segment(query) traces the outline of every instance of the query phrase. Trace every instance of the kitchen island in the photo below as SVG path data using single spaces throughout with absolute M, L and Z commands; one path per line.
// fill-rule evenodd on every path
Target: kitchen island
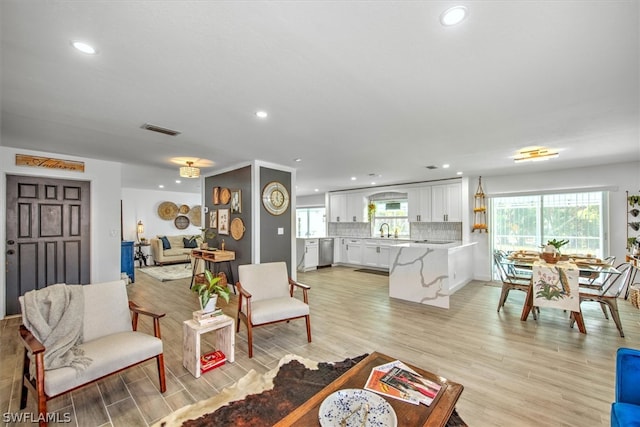
M 449 309 L 449 296 L 473 280 L 473 269 L 474 247 L 478 242 L 464 243 L 459 242 L 441 243 L 433 243 L 411 242 L 391 246 L 390 253 L 389 297 L 391 297 Z

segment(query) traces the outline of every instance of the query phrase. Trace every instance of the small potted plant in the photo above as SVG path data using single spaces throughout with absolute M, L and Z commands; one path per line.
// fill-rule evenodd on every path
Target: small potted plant
M 229 303 L 230 293 L 226 285 L 222 285 L 219 283 L 221 278 L 215 275 L 208 269 L 204 271 L 204 283 L 197 283 L 193 286 L 192 291 L 198 294 L 200 305 L 203 312 L 210 312 L 216 310 L 217 298 L 220 297 Z
M 547 244 L 540 247 L 543 249 L 541 256 L 546 262 L 551 263 L 556 263 L 560 258 L 560 248 L 565 245 L 569 243 L 569 240 L 558 240 L 554 239 L 552 240 L 548 240 Z
M 201 232 L 202 232 L 201 236 L 196 236 L 197 239 L 201 239 L 202 241 L 200 245 L 201 250 L 202 249 L 208 249 L 208 240 L 215 238 L 216 235 L 211 228 L 201 228 Z

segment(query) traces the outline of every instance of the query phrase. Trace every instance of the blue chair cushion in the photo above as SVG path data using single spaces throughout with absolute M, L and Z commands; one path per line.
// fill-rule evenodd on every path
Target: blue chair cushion
M 640 427 L 640 405 L 625 403 L 613 403 L 611 409 L 611 427 Z
M 197 248 L 197 242 L 195 237 L 192 237 L 188 239 L 187 238 L 183 238 L 183 242 L 184 248 Z
M 167 237 L 165 236 L 159 236 L 159 238 L 162 242 L 163 248 L 163 250 L 171 249 L 171 246 L 169 241 Z

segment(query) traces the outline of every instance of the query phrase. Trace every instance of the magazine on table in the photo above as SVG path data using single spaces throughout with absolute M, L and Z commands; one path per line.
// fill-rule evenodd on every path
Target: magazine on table
M 401 361 L 397 360 L 392 362 L 373 368 L 367 381 L 364 388 L 382 395 L 397 399 L 417 405 L 421 403 L 429 406 L 435 398 L 442 386 L 421 376 Z

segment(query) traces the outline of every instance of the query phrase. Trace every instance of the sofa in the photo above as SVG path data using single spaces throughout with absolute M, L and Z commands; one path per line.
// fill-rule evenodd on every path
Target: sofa
M 159 320 L 165 314 L 152 312 L 138 306 L 127 298 L 126 282 L 116 281 L 82 286 L 83 303 L 76 305 L 76 310 L 80 310 L 80 340 L 77 346 L 81 351 L 73 353 L 85 356 L 91 360 L 82 371 L 66 365 L 45 370 L 47 349 L 56 354 L 59 350 L 55 343 L 64 344 L 66 340 L 51 342 L 55 328 L 66 320 L 57 318 L 55 314 L 48 316 L 57 322 L 55 327 L 50 328 L 51 333 L 47 335 L 47 329 L 42 327 L 38 316 L 28 318 L 38 320 L 36 327 L 24 317 L 26 313 L 35 313 L 40 306 L 44 307 L 40 313 L 44 314 L 61 312 L 52 308 L 55 294 L 45 294 L 32 305 L 25 296 L 19 298 L 24 322 L 19 329 L 20 337 L 25 349 L 20 409 L 25 409 L 27 402 L 27 394 L 30 388 L 37 400 L 39 423 L 41 427 L 48 424 L 47 401 L 53 398 L 132 366 L 154 359 L 156 360 L 160 393 L 165 393 L 166 385 L 163 352 Z M 137 331 L 138 317 L 142 315 L 151 316 L 153 324 L 153 335 Z M 45 334 L 42 342 L 49 342 L 46 349 L 29 327 Z M 55 291 L 60 292 L 65 285 L 61 284 Z M 58 297 L 58 308 L 63 303 Z M 48 287 L 35 292 L 45 291 Z M 66 310 L 65 315 L 72 310 Z M 30 370 L 31 363 L 35 364 Z
M 640 427 L 640 350 L 628 348 L 619 348 L 617 352 L 616 363 L 615 392 L 615 401 L 611 407 L 611 427 Z
M 174 263 L 186 263 L 190 261 L 190 255 L 192 250 L 198 247 L 201 240 L 197 235 L 195 239 L 193 235 L 178 235 L 168 236 L 159 236 L 150 239 L 151 250 L 151 254 L 153 258 L 154 264 L 159 265 Z M 189 247 L 185 247 L 185 242 L 190 241 Z M 166 242 L 163 243 L 162 238 L 166 238 Z

